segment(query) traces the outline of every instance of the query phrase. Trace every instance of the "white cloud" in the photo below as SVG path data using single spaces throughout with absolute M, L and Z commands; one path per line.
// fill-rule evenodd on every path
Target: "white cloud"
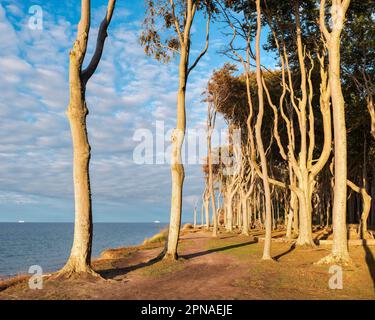
M 7 193 L 0 193 L 0 203 L 30 201 L 52 197 L 65 201 L 72 198 L 72 155 L 69 125 L 65 113 L 69 102 L 68 71 L 68 53 L 74 39 L 75 25 L 59 15 L 52 16 L 52 11 L 45 10 L 46 23 L 43 32 L 34 32 L 21 22 L 16 29 L 7 18 L 4 9 L 0 4 L 0 31 L 2 38 L 0 45 L 0 86 L 2 90 L 2 98 L 0 102 L 0 189 L 7 188 Z M 132 162 L 133 151 L 136 144 L 132 139 L 135 130 L 139 128 L 154 128 L 156 119 L 165 121 L 168 130 L 175 124 L 176 108 L 176 92 L 178 81 L 176 63 L 162 65 L 145 56 L 139 41 L 139 20 L 133 20 L 123 23 L 118 23 L 111 26 L 103 57 L 97 72 L 89 82 L 87 90 L 87 101 L 90 112 L 88 119 L 88 130 L 93 154 L 91 163 L 92 187 L 94 203 L 112 203 L 127 208 L 137 202 L 141 208 L 163 208 L 168 217 L 170 187 L 170 170 L 168 165 L 137 166 Z M 210 58 L 206 57 L 203 64 L 191 74 L 187 99 L 188 126 L 192 128 L 203 128 L 206 108 L 201 102 L 203 91 L 211 71 L 209 64 Z M 185 190 L 185 203 L 188 213 L 202 192 L 201 167 L 197 166 L 187 166 L 187 176 Z M 102 7 L 94 9 L 93 30 L 90 34 L 90 41 L 86 64 L 90 58 L 94 49 L 97 28 L 104 11 Z M 15 15 L 20 14 L 16 7 L 7 5 L 6 10 Z M 128 17 L 132 13 L 125 9 L 120 9 L 120 17 Z

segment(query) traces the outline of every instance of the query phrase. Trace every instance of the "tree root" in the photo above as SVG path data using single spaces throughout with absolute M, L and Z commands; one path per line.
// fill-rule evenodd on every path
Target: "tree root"
M 90 278 L 98 280 L 106 280 L 99 274 L 93 270 L 91 266 L 87 265 L 82 266 L 81 264 L 77 264 L 74 260 L 69 260 L 65 266 L 59 271 L 51 276 L 49 279 L 52 280 L 66 280 L 74 278 Z
M 309 241 L 302 241 L 298 239 L 297 238 L 296 245 L 298 248 L 307 249 L 317 249 L 317 245 L 315 244 L 313 240 Z
M 175 254 L 173 254 L 165 253 L 162 259 L 162 260 L 167 261 L 178 261 L 179 258 L 177 253 Z

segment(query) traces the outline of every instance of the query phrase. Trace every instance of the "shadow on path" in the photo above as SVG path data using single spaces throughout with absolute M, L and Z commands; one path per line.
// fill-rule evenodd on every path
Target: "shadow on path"
M 296 244 L 293 244 L 289 250 L 281 254 L 274 257 L 274 260 L 278 261 L 283 257 L 294 251 L 296 248 Z
M 188 259 L 186 260 L 190 259 L 207 255 L 213 253 L 217 252 L 221 252 L 233 249 L 244 247 L 249 245 L 258 243 L 257 239 L 249 242 L 236 244 L 224 247 L 214 248 L 216 249 L 211 249 L 204 251 L 186 255 L 181 255 L 181 258 Z
M 153 259 L 147 262 L 140 263 L 135 265 L 123 268 L 115 268 L 97 271 L 103 278 L 108 280 L 113 279 L 119 276 L 123 276 L 132 271 L 153 265 L 154 264 L 161 261 L 163 258 L 163 252 L 160 255 Z M 224 247 L 221 247 L 200 252 L 184 255 L 180 255 L 180 257 L 187 260 L 203 256 L 217 252 L 221 252 L 229 250 L 243 247 L 258 243 L 257 239 L 245 243 L 241 243 L 228 246 Z
M 162 253 L 157 256 L 157 257 L 152 259 L 147 262 L 144 262 L 127 267 L 123 268 L 117 268 L 115 267 L 111 269 L 109 269 L 97 271 L 103 278 L 109 280 L 119 276 L 123 276 L 132 271 L 134 271 L 138 269 L 150 266 L 162 260 L 164 255 L 163 252 Z
M 373 282 L 374 290 L 375 292 L 375 260 L 373 254 L 371 250 L 367 244 L 365 240 L 364 242 L 364 248 L 366 255 L 365 259 Z

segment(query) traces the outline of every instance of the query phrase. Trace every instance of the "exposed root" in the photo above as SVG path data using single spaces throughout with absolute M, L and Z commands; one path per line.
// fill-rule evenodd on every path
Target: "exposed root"
M 317 246 L 313 240 L 305 241 L 299 239 L 296 241 L 296 245 L 298 248 L 307 249 L 317 249 Z
M 65 266 L 61 270 L 54 274 L 48 279 L 53 280 L 66 280 L 74 278 L 90 278 L 98 280 L 105 280 L 103 277 L 93 270 L 91 266 L 84 264 L 86 265 L 79 264 L 74 260 L 69 260 Z
M 175 254 L 165 253 L 165 254 L 162 260 L 167 261 L 178 261 L 178 257 L 179 258 L 177 253 Z

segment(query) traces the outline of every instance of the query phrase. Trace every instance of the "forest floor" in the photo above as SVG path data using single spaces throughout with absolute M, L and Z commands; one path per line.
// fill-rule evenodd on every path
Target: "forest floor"
M 209 232 L 201 230 L 188 232 L 182 236 L 179 249 L 180 258 L 179 262 L 151 261 L 162 252 L 162 244 L 158 244 L 104 251 L 101 259 L 94 261 L 94 268 L 108 281 L 89 278 L 84 279 L 80 278 L 67 280 L 45 280 L 43 290 L 29 290 L 27 279 L 12 280 L 6 285 L 0 283 L 0 300 L 5 299 L 103 299 L 107 300 L 128 299 L 153 300 L 164 299 L 210 300 L 257 299 L 370 299 L 375 300 L 375 247 L 351 247 L 350 254 L 353 260 L 353 265 L 343 269 L 343 290 L 329 290 L 329 280 L 333 275 L 329 273 L 329 267 L 314 264 L 331 251 L 328 246 L 315 249 L 294 248 L 290 243 L 273 242 L 272 251 L 275 262 L 267 262 L 261 261 L 263 246 L 262 242 L 258 240 L 259 232 L 254 232 L 249 238 L 236 234 L 221 234 L 218 239 L 212 238 Z

